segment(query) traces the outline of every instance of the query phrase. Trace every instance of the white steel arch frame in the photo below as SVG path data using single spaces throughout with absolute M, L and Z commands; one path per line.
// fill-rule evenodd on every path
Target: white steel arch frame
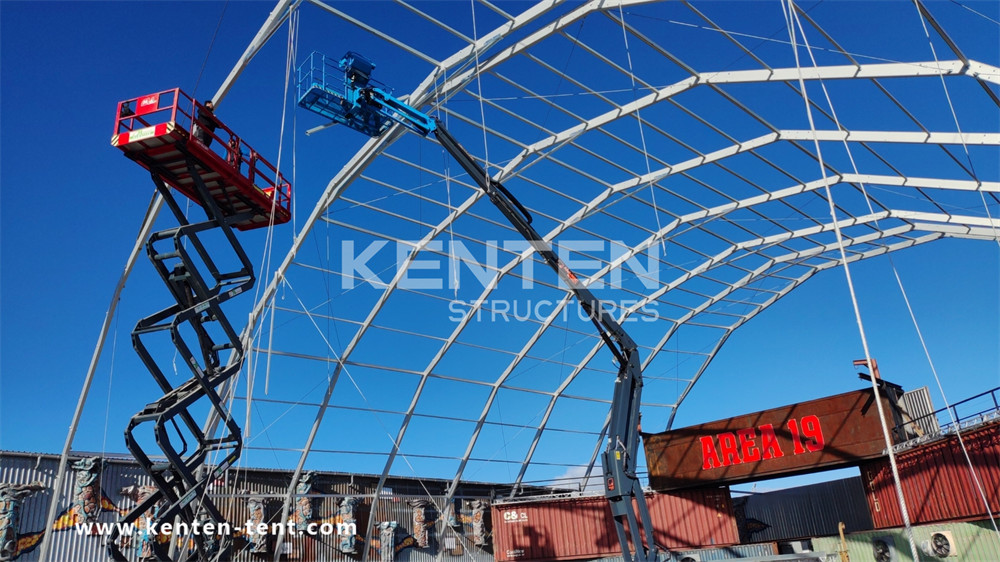
M 935 28 L 954 53 L 955 60 L 859 63 L 841 48 L 841 56 L 852 63 L 806 68 L 770 65 L 703 10 L 685 3 L 680 8 L 706 22 L 737 51 L 753 58 L 761 68 L 733 70 L 698 69 L 635 25 L 635 17 L 618 12 L 647 2 L 595 1 L 569 8 L 559 1 L 540 2 L 517 17 L 483 1 L 504 22 L 478 40 L 412 5 L 402 5 L 422 21 L 468 44 L 450 56 L 424 52 L 331 5 L 315 2 L 320 8 L 387 41 L 434 68 L 408 97 L 417 106 L 436 111 L 508 148 L 496 174 L 531 207 L 531 198 L 517 187 L 544 191 L 563 203 L 538 209 L 546 239 L 553 242 L 582 235 L 611 244 L 617 233 L 606 231 L 608 221 L 626 225 L 633 235 L 627 250 L 616 258 L 593 257 L 601 265 L 587 277 L 594 284 L 625 268 L 630 260 L 662 243 L 681 249 L 683 261 L 656 260 L 675 274 L 654 289 L 621 288 L 637 302 L 620 310 L 622 320 L 641 313 L 645 304 L 666 303 L 679 312 L 658 325 L 655 337 L 638 338 L 645 368 L 655 369 L 656 361 L 683 328 L 695 327 L 715 334 L 695 348 L 680 350 L 695 360 L 682 380 L 683 390 L 672 398 L 646 393 L 647 406 L 666 410 L 662 420 L 669 427 L 677 410 L 728 338 L 739 327 L 816 274 L 839 264 L 830 222 L 803 211 L 828 183 L 817 177 L 811 146 L 814 138 L 835 149 L 845 143 L 871 158 L 862 173 L 846 173 L 844 158 L 827 158 L 830 187 L 850 201 L 866 186 L 874 209 L 837 201 L 850 262 L 946 238 L 994 239 L 1000 223 L 974 208 L 981 194 L 995 204 L 1000 178 L 978 176 L 965 167 L 961 151 L 1000 146 L 997 129 L 956 132 L 926 125 L 888 90 L 894 80 L 977 84 L 985 105 L 996 111 L 1000 68 L 965 56 L 936 24 Z M 450 177 L 463 197 L 454 205 L 396 186 L 372 166 L 385 160 L 427 177 L 443 177 L 441 170 L 393 149 L 404 135 L 397 129 L 366 143 L 328 184 L 251 317 L 251 330 L 296 262 L 302 245 L 320 221 L 388 240 L 399 240 L 387 229 L 327 217 L 339 201 L 381 216 L 387 221 L 408 221 L 425 231 L 357 323 L 357 331 L 338 353 L 338 361 L 301 452 L 296 474 L 304 467 L 344 366 L 389 367 L 351 358 L 397 294 L 422 294 L 402 287 L 413 263 L 423 256 L 442 253 L 432 245 L 450 232 L 473 245 L 477 237 L 460 232 L 458 224 L 468 218 L 503 232 L 506 227 L 476 213 L 481 191 Z M 808 82 L 835 81 L 871 89 L 903 113 L 907 128 L 881 129 L 845 120 L 845 130 L 806 130 L 774 120 L 784 116 L 753 108 L 754 98 L 731 86 L 797 94 L 799 76 Z M 586 76 L 562 71 L 545 59 L 538 46 L 556 38 L 594 57 L 612 73 L 631 73 L 569 30 L 595 15 L 604 18 L 687 76 L 660 87 L 636 74 L 637 88 L 626 96 L 586 86 Z M 499 349 L 509 358 L 493 381 L 461 380 L 488 389 L 478 416 L 453 418 L 474 426 L 467 441 L 439 458 L 457 462 L 450 493 L 454 495 L 475 453 L 483 428 L 495 423 L 490 414 L 522 363 L 546 355 L 532 352 L 548 334 L 560 330 L 586 337 L 585 333 L 558 322 L 571 297 L 558 287 L 546 287 L 562 296 L 550 314 L 533 322 L 531 334 L 516 345 Z M 473 88 L 478 77 L 531 97 L 543 90 L 529 79 L 512 80 L 521 64 L 529 64 L 596 101 L 591 113 L 544 98 L 539 101 L 573 124 L 556 127 L 536 122 Z M 445 331 L 426 335 L 437 347 L 428 359 L 405 369 L 418 382 L 404 409 L 384 411 L 401 416 L 390 448 L 384 451 L 380 487 L 392 471 L 413 420 L 426 415 L 419 410 L 428 382 L 445 378 L 437 369 L 461 341 L 474 316 L 469 313 Z M 525 481 L 546 431 L 566 431 L 549 425 L 562 399 L 592 399 L 569 392 L 583 372 L 598 370 L 591 364 L 602 348 L 594 336 L 592 345 L 549 390 L 517 388 L 546 397 L 538 422 L 501 424 L 532 433 L 514 481 Z M 372 202 L 344 197 L 345 190 L 358 181 L 377 184 L 399 196 L 436 204 L 445 212 L 439 220 L 416 220 Z M 504 280 L 518 277 L 516 270 L 534 259 L 527 248 L 493 269 L 470 256 L 471 263 L 492 272 L 489 280 L 470 301 L 470 312 L 484 311 Z M 896 155 L 899 148 L 932 148 L 953 165 L 946 177 L 911 175 Z M 723 142 L 686 141 L 669 124 L 639 112 L 654 112 L 668 106 Z M 725 110 L 742 112 L 748 123 L 738 132 L 690 103 L 702 92 Z M 651 131 L 664 150 L 646 150 L 625 124 Z M 626 164 L 606 153 L 609 146 L 626 153 L 643 154 L 651 168 Z M 595 421 L 579 431 L 600 441 L 604 428 Z M 681 211 L 643 195 L 647 191 L 677 203 Z M 840 48 L 819 24 L 808 17 L 814 31 Z M 720 176 L 741 187 L 737 195 L 715 180 Z M 758 179 L 746 172 L 758 164 L 769 170 Z M 579 164 L 581 155 L 603 164 L 599 169 Z M 465 111 L 456 109 L 455 98 L 475 102 Z M 496 120 L 480 118 L 480 102 Z M 574 181 L 587 183 L 590 189 L 573 192 Z M 506 115 L 510 130 L 492 125 Z M 596 458 L 577 459 L 590 471 Z M 567 181 L 550 179 L 557 169 Z M 690 157 L 678 159 L 671 155 L 686 151 Z

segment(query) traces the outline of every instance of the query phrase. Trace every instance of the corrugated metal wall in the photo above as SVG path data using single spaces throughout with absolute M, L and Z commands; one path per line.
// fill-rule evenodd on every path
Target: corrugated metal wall
M 464 485 L 459 488 L 457 525 L 451 526 L 442 519 L 437 508 L 429 506 L 425 514 L 428 530 L 427 547 L 420 548 L 410 536 L 414 528 L 413 500 L 427 500 L 444 510 L 446 482 L 427 482 L 390 478 L 381 498 L 376 501 L 376 521 L 396 521 L 396 560 L 429 561 L 441 558 L 458 562 L 466 561 L 493 562 L 489 546 L 482 548 L 474 545 L 471 518 L 473 500 L 489 499 L 491 488 L 487 485 Z M 243 526 L 250 516 L 248 501 L 252 496 L 262 499 L 265 507 L 265 519 L 280 524 L 282 498 L 290 481 L 290 472 L 230 469 L 224 478 L 213 483 L 209 493 L 233 527 Z M 377 477 L 321 473 L 314 476 L 310 494 L 314 520 L 335 522 L 339 501 L 346 496 L 358 498 L 356 552 L 361 553 Z M 55 479 L 59 459 L 51 455 L 35 455 L 19 453 L 2 453 L 0 457 L 0 483 L 24 484 L 39 480 L 50 489 Z M 79 534 L 71 527 L 54 533 L 52 559 L 61 562 L 92 562 L 109 560 L 99 535 Z M 326 562 L 359 560 L 359 554 L 348 555 L 340 552 L 338 536 L 288 535 L 285 549 L 287 560 Z M 105 496 L 118 508 L 128 511 L 135 503 L 119 494 L 120 489 L 130 485 L 150 485 L 149 480 L 132 461 L 111 460 L 104 470 L 101 480 Z M 26 498 L 21 511 L 20 536 L 44 531 L 48 505 L 53 495 L 49 489 Z M 65 480 L 60 504 L 66 510 L 72 503 L 74 479 L 72 471 Z M 119 515 L 109 510 L 99 514 L 98 523 L 113 523 L 119 521 Z M 34 562 L 38 560 L 38 547 L 17 557 L 18 562 Z M 233 558 L 239 562 L 260 561 L 246 549 Z M 126 554 L 134 559 L 138 556 L 134 549 L 125 549 Z M 268 551 L 273 553 L 274 537 L 270 537 Z M 247 545 L 242 539 L 236 539 L 237 548 Z M 435 495 L 430 497 L 422 491 L 425 486 Z M 369 560 L 379 560 L 379 556 L 371 556 Z
M 0 482 L 16 484 L 26 484 L 33 481 L 40 481 L 48 488 L 25 499 L 21 512 L 20 535 L 32 534 L 45 530 L 48 505 L 52 497 L 51 489 L 55 482 L 58 459 L 50 456 L 0 454 Z M 108 560 L 100 535 L 80 534 L 73 528 L 63 531 L 55 532 L 52 547 L 52 560 L 63 562 L 87 562 Z M 134 463 L 111 461 L 104 469 L 102 478 L 105 492 L 118 507 L 130 508 L 132 503 L 117 496 L 117 489 L 131 484 L 145 485 L 150 482 Z M 64 480 L 62 493 L 64 510 L 72 502 L 74 483 L 73 473 L 69 472 Z M 97 523 L 112 523 L 118 521 L 118 514 L 104 510 L 98 517 Z M 34 550 L 17 558 L 18 562 L 35 562 L 38 558 L 39 551 L 37 545 Z
M 897 464 L 908 510 L 913 524 L 986 516 L 987 512 L 981 496 L 970 475 L 969 467 L 956 436 L 949 437 L 918 448 L 897 454 Z M 993 424 L 963 433 L 962 437 L 993 512 L 1000 513 L 1000 423 Z M 862 464 L 862 476 L 873 521 L 876 528 L 898 527 L 903 523 L 892 476 L 887 459 L 882 459 Z
M 735 545 L 722 548 L 675 551 L 674 558 L 679 561 L 687 557 L 691 557 L 697 560 L 706 561 L 726 560 L 746 558 L 761 557 L 778 554 L 777 546 L 773 543 L 763 543 L 759 544 Z
M 903 406 L 908 414 L 911 420 L 915 420 L 916 424 L 924 434 L 935 434 L 941 430 L 937 419 L 933 414 L 934 410 L 930 394 L 928 387 L 924 386 L 904 393 L 902 397 Z
M 660 562 L 678 562 L 687 558 L 703 561 L 712 561 L 767 557 L 779 554 L 775 543 L 761 543 L 758 544 L 735 545 L 717 548 L 706 549 L 675 550 L 668 553 L 660 552 L 659 557 Z M 602 558 L 597 562 L 623 562 L 623 556 Z
M 681 548 L 692 548 L 735 544 L 739 542 L 729 487 L 694 489 L 663 494 L 650 494 L 649 508 L 654 528 L 654 536 L 657 543 L 672 549 Z
M 868 508 L 864 486 L 860 477 L 839 480 L 734 498 L 734 509 L 741 542 L 780 541 L 838 534 L 838 522 L 844 522 L 848 531 L 863 531 L 875 528 Z
M 1000 542 L 989 521 L 962 523 L 941 523 L 913 527 L 914 537 L 919 549 L 923 541 L 928 541 L 933 533 L 944 531 L 951 533 L 954 540 L 955 555 L 944 558 L 930 556 L 921 551 L 920 558 L 926 562 L 930 560 L 945 562 L 1000 562 Z M 894 562 L 913 562 L 905 530 L 901 528 L 868 531 L 863 533 L 850 533 L 846 536 L 849 555 L 851 562 L 871 562 L 875 560 L 873 553 L 873 539 L 882 538 L 888 541 L 895 552 Z M 834 554 L 840 550 L 840 537 L 813 538 L 814 551 Z
M 621 552 L 608 503 L 602 495 L 526 503 L 510 503 L 493 506 L 493 516 L 496 559 L 501 561 L 562 560 L 607 557 Z M 647 494 L 656 543 L 672 549 L 737 544 L 738 538 L 728 488 L 719 488 L 687 490 L 668 494 Z

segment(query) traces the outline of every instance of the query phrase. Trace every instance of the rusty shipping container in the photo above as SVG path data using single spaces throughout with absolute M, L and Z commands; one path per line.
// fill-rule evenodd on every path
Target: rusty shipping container
M 731 484 L 856 464 L 859 460 L 881 457 L 885 445 L 873 392 L 866 389 L 660 433 L 643 435 L 651 487 L 659 492 L 708 485 Z M 892 410 L 884 395 L 881 400 L 888 419 Z
M 569 560 L 608 557 L 622 554 L 608 502 L 603 496 L 587 496 L 526 503 L 509 503 L 493 505 L 494 556 L 497 561 L 516 562 L 535 560 Z M 739 542 L 729 489 L 724 487 L 686 490 L 667 494 L 646 494 L 657 544 L 673 549 L 734 545 Z
M 952 435 L 937 441 L 896 455 L 904 497 L 912 523 L 919 523 L 980 518 L 988 515 L 981 495 L 970 474 L 969 466 L 956 436 Z M 1000 421 L 962 433 L 962 438 L 992 512 L 1000 514 Z M 862 477 L 866 490 L 868 505 L 876 528 L 902 527 L 903 521 L 888 459 L 879 459 L 862 464 Z

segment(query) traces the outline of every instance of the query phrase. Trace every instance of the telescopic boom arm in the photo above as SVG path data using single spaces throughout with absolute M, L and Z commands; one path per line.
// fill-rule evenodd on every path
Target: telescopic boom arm
M 449 132 L 440 120 L 434 119 L 396 98 L 384 89 L 372 84 L 371 73 L 375 65 L 357 53 L 349 52 L 335 66 L 324 56 L 314 52 L 299 70 L 299 105 L 373 137 L 379 136 L 395 122 L 423 136 L 433 133 L 441 145 L 462 167 L 508 220 L 571 290 L 596 327 L 601 338 L 614 356 L 619 368 L 612 403 L 607 447 L 602 456 L 604 475 L 605 497 L 609 500 L 625 562 L 651 562 L 657 560 L 657 549 L 653 540 L 652 525 L 643 490 L 636 474 L 637 453 L 639 445 L 638 425 L 642 382 L 642 374 L 636 344 L 596 297 L 558 256 L 551 246 L 531 225 L 531 215 L 503 185 L 490 177 L 488 173 Z M 332 90 L 325 74 L 329 70 L 337 70 L 344 73 L 342 93 Z M 631 553 L 630 537 L 636 551 Z
M 652 536 L 652 526 L 642 487 L 635 473 L 639 440 L 638 422 L 642 384 L 642 375 L 636 344 L 612 315 L 605 310 L 601 302 L 577 277 L 558 256 L 549 243 L 531 226 L 530 216 L 519 203 L 500 183 L 493 180 L 487 173 L 450 134 L 440 121 L 436 121 L 435 136 L 448 153 L 452 155 L 487 195 L 493 203 L 571 290 L 588 316 L 594 323 L 603 341 L 615 357 L 619 369 L 612 401 L 608 445 L 602 456 L 604 475 L 605 495 L 610 503 L 625 561 L 656 561 L 656 550 Z M 633 506 L 633 499 L 637 502 L 639 516 L 648 547 L 644 548 Z M 624 526 L 627 521 L 637 551 L 633 558 Z

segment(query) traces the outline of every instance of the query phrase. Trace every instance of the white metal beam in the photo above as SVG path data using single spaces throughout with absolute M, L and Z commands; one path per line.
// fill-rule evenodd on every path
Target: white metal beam
M 938 76 L 966 74 L 968 70 L 961 61 L 944 61 L 937 63 L 931 61 L 915 63 L 889 63 L 868 65 L 769 69 L 702 73 L 667 86 L 627 104 L 592 118 L 585 122 L 532 144 L 505 166 L 500 177 L 504 178 L 530 156 L 548 148 L 572 140 L 586 132 L 599 128 L 613 121 L 702 85 L 713 84 L 763 83 L 774 82 L 792 82 L 798 80 L 800 71 L 804 80 Z M 983 65 L 973 77 L 978 79 L 987 76 L 1000 75 L 1000 69 Z
M 907 239 L 892 245 L 857 254 L 847 256 L 847 262 L 852 263 L 865 259 L 938 240 L 942 235 L 938 233 L 932 233 L 916 239 Z M 808 272 L 783 291 L 775 295 L 767 302 L 767 306 L 763 306 L 750 312 L 746 317 L 733 326 L 732 331 L 734 331 L 781 298 L 810 278 L 821 271 L 841 265 L 841 261 L 833 260 L 828 264 L 820 266 Z M 678 398 L 673 411 L 668 421 L 666 429 L 671 429 L 677 410 L 697 383 L 719 350 L 717 349 L 708 356 L 695 375 Z

